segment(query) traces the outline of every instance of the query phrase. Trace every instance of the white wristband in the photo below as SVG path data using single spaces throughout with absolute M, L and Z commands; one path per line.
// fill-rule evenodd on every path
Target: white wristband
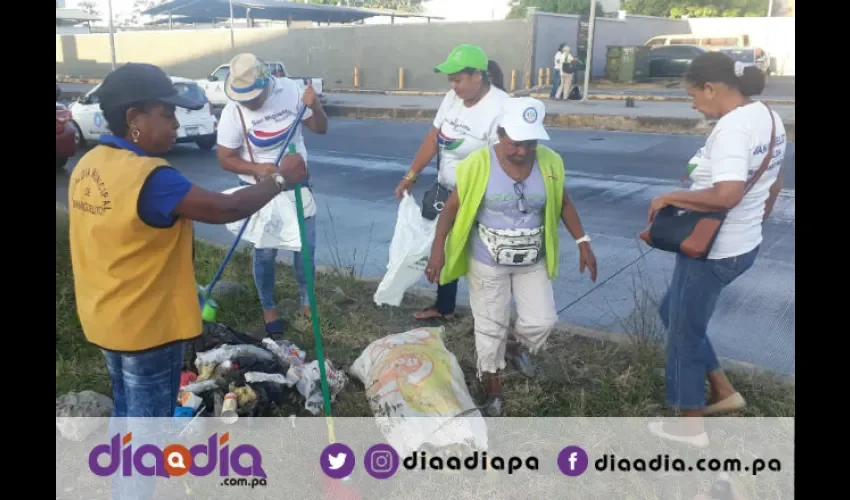
M 591 240 L 591 239 L 588 234 L 576 240 L 576 244 L 579 244 L 585 242 L 590 242 Z

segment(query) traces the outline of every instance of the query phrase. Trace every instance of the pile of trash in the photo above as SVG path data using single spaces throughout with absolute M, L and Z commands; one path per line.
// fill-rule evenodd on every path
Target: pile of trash
M 294 388 L 305 400 L 305 407 L 311 414 L 318 415 L 322 409 L 323 402 L 318 361 L 305 362 L 305 353 L 295 345 L 285 340 L 258 339 L 219 323 L 204 322 L 203 335 L 187 346 L 176 416 L 202 415 L 228 418 L 233 421 L 240 416 L 267 416 L 273 407 L 286 401 Z M 325 364 L 332 401 L 348 381 L 345 373 L 326 359 Z

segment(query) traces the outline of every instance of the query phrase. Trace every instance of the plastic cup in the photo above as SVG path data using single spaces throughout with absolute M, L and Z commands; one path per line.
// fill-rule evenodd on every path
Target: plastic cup
M 225 395 L 222 404 L 222 408 L 220 417 L 223 423 L 230 425 L 234 423 L 238 420 L 237 407 L 237 397 L 235 393 L 231 392 Z

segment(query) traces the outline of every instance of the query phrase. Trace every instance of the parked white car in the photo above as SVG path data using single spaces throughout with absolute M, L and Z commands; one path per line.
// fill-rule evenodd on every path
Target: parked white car
M 211 150 L 216 144 L 216 137 L 218 121 L 214 113 L 213 107 L 203 90 L 195 81 L 187 78 L 172 76 L 171 80 L 178 93 L 192 100 L 204 102 L 208 105 L 199 110 L 190 110 L 177 107 L 176 114 L 179 124 L 177 143 L 194 143 L 203 150 Z M 98 98 L 94 93 L 99 88 L 99 84 L 82 97 L 71 104 L 70 108 L 78 133 L 78 146 L 85 147 L 86 143 L 96 143 L 101 135 L 110 133 L 99 106 Z
M 223 64 L 218 67 L 207 77 L 196 81 L 206 93 L 209 100 L 214 106 L 221 107 L 227 104 L 228 99 L 224 91 L 224 84 L 229 73 L 229 64 Z M 323 83 L 321 78 L 317 77 L 306 77 L 289 75 L 282 61 L 274 61 L 266 63 L 274 77 L 285 77 L 291 79 L 296 82 L 302 91 L 308 80 L 311 84 L 319 99 L 322 104 L 326 104 L 326 98 L 323 94 Z

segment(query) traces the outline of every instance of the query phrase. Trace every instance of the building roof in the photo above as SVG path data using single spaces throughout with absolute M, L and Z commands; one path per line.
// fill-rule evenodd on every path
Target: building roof
M 311 4 L 279 0 L 233 0 L 233 17 L 246 18 L 248 8 L 253 19 L 287 21 L 285 20 L 342 23 L 349 23 L 372 17 L 382 16 L 436 18 L 431 16 L 402 12 Z M 230 0 L 173 0 L 142 12 L 143 15 L 157 16 L 162 15 L 183 16 L 196 19 L 230 18 Z

